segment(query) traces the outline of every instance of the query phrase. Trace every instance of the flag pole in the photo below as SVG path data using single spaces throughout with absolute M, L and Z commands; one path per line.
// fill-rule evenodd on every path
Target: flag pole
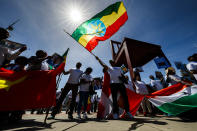
M 63 31 L 76 41 L 78 43 L 80 44 L 78 45 L 80 45 L 84 48 L 86 47 L 83 46 L 76 40 L 75 40 L 64 28 Z M 94 57 L 99 57 L 97 56 L 96 55 L 89 51 Z M 103 61 L 100 62 L 104 63 L 106 65 Z
M 64 29 L 63 30 L 63 31 L 76 41 L 78 43 L 80 44 L 78 45 L 80 45 L 84 48 L 86 47 L 83 46 L 76 40 Z M 95 58 L 97 56 L 94 54 L 90 51 L 89 51 Z

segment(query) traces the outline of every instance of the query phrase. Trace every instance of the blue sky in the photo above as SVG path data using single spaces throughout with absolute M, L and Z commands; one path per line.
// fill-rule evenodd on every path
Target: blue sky
M 79 61 L 83 63 L 82 71 L 87 67 L 93 67 L 93 71 L 92 76 L 103 76 L 101 67 L 92 55 L 77 43 L 69 36 L 64 33 L 63 29 L 67 30 L 67 32 L 71 33 L 83 22 L 89 19 L 96 14 L 101 11 L 109 5 L 119 0 L 0 0 L 0 27 L 6 27 L 11 23 L 17 19 L 21 19 L 15 26 L 15 30 L 11 34 L 10 40 L 26 44 L 28 48 L 28 50 L 22 54 L 28 57 L 35 54 L 36 50 L 41 49 L 47 51 L 49 55 L 51 55 L 56 52 L 62 55 L 66 49 L 70 48 L 65 71 L 75 66 L 75 63 Z M 174 67 L 173 61 L 182 61 L 183 63 L 187 63 L 187 57 L 197 51 L 197 23 L 196 25 L 197 17 L 197 10 L 196 6 L 197 4 L 196 0 L 123 0 L 126 7 L 129 19 L 121 29 L 113 36 L 108 40 L 101 42 L 92 52 L 98 56 L 107 64 L 111 57 L 111 53 L 110 40 L 122 41 L 126 37 L 155 44 L 161 45 L 164 52 Z M 146 71 L 142 73 L 142 79 L 147 82 L 149 82 L 148 76 L 158 70 L 154 62 L 151 62 L 142 68 Z M 78 22 L 75 22 L 71 19 L 69 14 L 73 8 L 77 8 L 82 14 L 82 20 Z M 63 76 L 60 86 L 62 88 L 66 82 L 68 76 Z

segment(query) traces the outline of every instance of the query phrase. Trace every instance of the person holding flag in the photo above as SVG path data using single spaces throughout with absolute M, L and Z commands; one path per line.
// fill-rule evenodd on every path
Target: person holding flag
M 129 107 L 130 107 L 129 105 L 128 98 L 125 85 L 124 84 L 121 80 L 120 78 L 121 78 L 123 74 L 121 68 L 119 67 L 115 67 L 115 64 L 113 60 L 110 60 L 109 62 L 111 65 L 111 67 L 109 67 L 102 62 L 96 55 L 95 57 L 101 65 L 102 66 L 103 66 L 105 70 L 107 70 L 110 76 L 110 86 L 112 95 L 113 105 L 113 117 L 114 119 L 118 119 L 119 117 L 119 109 L 117 99 L 118 90 L 119 91 L 123 98 L 124 102 L 124 108 L 126 112 L 126 115 L 131 119 L 133 118 L 132 114 L 129 111 Z
M 0 67 L 4 67 L 10 60 L 13 60 L 17 58 L 21 53 L 27 49 L 27 48 L 28 47 L 24 46 L 17 51 L 15 52 L 12 51 L 8 48 L 1 46 L 0 47 Z M 5 29 L 0 27 L 0 43 L 2 42 L 6 42 L 3 40 L 6 40 L 9 36 L 9 32 Z
M 59 98 L 55 107 L 54 107 L 50 117 L 47 119 L 54 119 L 56 114 L 57 114 L 62 104 L 62 103 L 64 100 L 69 91 L 72 90 L 72 100 L 70 106 L 70 111 L 68 113 L 68 117 L 69 119 L 73 119 L 73 115 L 72 117 L 74 106 L 75 108 L 76 98 L 78 91 L 79 80 L 81 76 L 83 73 L 84 72 L 80 70 L 80 69 L 82 65 L 79 61 L 76 65 L 76 69 L 70 69 L 70 70 L 66 72 L 64 70 L 64 75 L 66 75 L 70 74 L 70 75 L 66 84 Z

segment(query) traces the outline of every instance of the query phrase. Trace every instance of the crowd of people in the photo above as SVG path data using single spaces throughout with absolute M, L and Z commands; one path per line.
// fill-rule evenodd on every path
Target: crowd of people
M 103 68 L 103 72 L 107 72 L 110 76 L 110 88 L 112 96 L 113 119 L 118 119 L 120 114 L 119 113 L 119 107 L 117 99 L 118 92 L 123 96 L 124 104 L 124 109 L 128 118 L 132 119 L 133 117 L 129 110 L 129 102 L 126 90 L 127 87 L 136 93 L 146 95 L 162 89 L 180 82 L 185 84 L 192 83 L 197 83 L 197 54 L 192 54 L 194 55 L 188 57 L 188 63 L 183 70 L 181 67 L 180 71 L 182 76 L 178 76 L 174 68 L 170 67 L 165 70 L 166 75 L 165 77 L 159 72 L 155 72 L 155 76 L 151 75 L 149 76 L 150 80 L 150 83 L 146 83 L 141 80 L 140 71 L 134 71 L 134 76 L 133 81 L 129 80 L 129 77 L 124 75 L 121 67 L 116 67 L 115 63 L 112 59 L 109 62 L 111 66 L 108 66 L 105 64 L 96 56 L 96 58 Z M 91 74 L 93 70 L 90 66 L 83 72 L 81 69 L 82 63 L 78 62 L 75 67 L 67 71 L 63 71 L 63 75 L 69 75 L 69 77 L 64 88 L 57 92 L 56 106 L 52 108 L 51 117 L 50 115 L 49 119 L 54 119 L 56 115 L 60 112 L 62 108 L 66 107 L 66 111 L 69 119 L 73 119 L 73 113 L 77 111 L 77 118 L 81 120 L 81 114 L 83 114 L 83 118 L 87 120 L 89 112 L 97 112 L 99 97 L 95 90 L 102 89 L 102 79 L 98 78 L 92 78 Z M 29 58 L 22 56 L 18 56 L 28 48 L 25 46 L 14 52 L 5 47 L 0 46 L 0 67 L 1 67 L 18 72 L 20 71 L 47 70 L 54 69 L 59 66 L 53 62 L 53 67 L 50 60 L 52 58 L 45 51 L 41 50 L 36 51 L 36 55 Z M 145 97 L 141 103 L 141 108 L 144 116 L 148 116 L 146 114 L 155 115 L 155 109 Z M 9 33 L 5 28 L 0 28 L 0 42 L 2 42 L 9 37 Z M 13 65 L 11 61 L 14 61 Z

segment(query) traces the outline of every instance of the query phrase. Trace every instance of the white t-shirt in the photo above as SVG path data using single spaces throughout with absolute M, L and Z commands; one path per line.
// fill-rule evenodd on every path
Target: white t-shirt
M 90 83 L 86 83 L 84 84 L 80 84 L 80 89 L 78 90 L 83 91 L 89 91 L 89 89 Z M 92 81 L 92 79 L 91 75 L 83 74 L 81 78 L 79 79 L 85 79 L 85 81 Z
M 157 91 L 163 89 L 163 85 L 162 85 L 160 80 L 151 80 L 151 86 L 155 87 L 153 86 L 155 86 L 157 90 Z
M 136 87 L 136 93 L 141 94 L 149 94 L 148 91 L 148 90 L 145 83 L 142 81 L 138 81 L 134 82 L 134 83 Z
M 197 62 L 189 62 L 186 66 L 189 71 L 195 70 L 196 72 L 197 70 Z
M 32 70 L 33 69 L 33 70 L 42 70 L 42 71 L 46 71 L 49 70 L 49 66 L 48 63 L 46 61 L 44 61 L 41 63 L 41 66 L 40 65 L 32 65 L 32 64 L 30 64 L 28 66 L 25 67 L 25 70 Z M 40 66 L 40 67 L 39 66 Z M 39 68 L 38 67 L 39 67 Z M 36 69 L 35 69 L 36 68 Z M 40 68 L 40 69 L 39 69 Z
M 181 79 L 179 76 L 175 75 L 170 75 L 168 76 L 169 82 L 172 86 L 173 85 L 178 83 L 182 80 Z
M 91 103 L 94 103 L 96 100 L 98 103 L 98 96 L 99 95 L 95 94 L 91 97 Z
M 41 65 L 41 70 L 45 71 L 49 70 L 49 66 L 47 62 L 45 61 L 43 61 Z
M 135 91 L 133 87 L 133 84 L 129 79 L 128 84 L 125 84 L 125 87 L 135 92 Z
M 186 66 L 189 71 L 193 71 L 191 70 L 197 71 L 197 62 L 189 62 Z M 193 74 L 193 75 L 197 81 L 197 74 Z
M 108 70 L 110 76 L 111 82 L 112 83 L 122 83 L 119 78 L 121 76 L 122 72 L 121 68 L 119 67 L 109 67 Z
M 69 73 L 70 71 L 70 75 L 68 79 L 67 83 L 74 84 L 78 84 L 79 82 L 79 80 L 81 76 L 83 73 L 84 72 L 79 69 L 70 69 Z

